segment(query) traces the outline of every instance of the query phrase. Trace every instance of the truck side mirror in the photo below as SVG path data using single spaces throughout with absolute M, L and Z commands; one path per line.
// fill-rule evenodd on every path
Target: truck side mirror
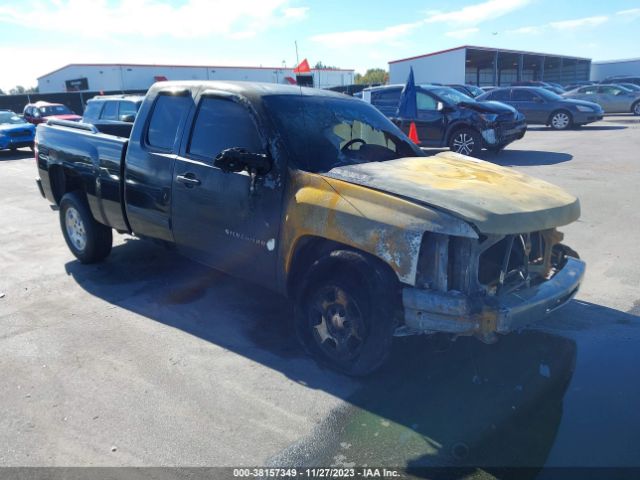
M 216 157 L 214 161 L 214 165 L 226 173 L 233 172 L 238 172 L 246 170 L 250 173 L 254 173 L 257 175 L 264 175 L 270 171 L 272 165 L 271 158 L 265 154 L 253 153 L 239 147 L 234 147 L 222 151 Z
M 272 161 L 270 156 L 266 154 L 253 153 L 239 147 L 235 147 L 224 150 L 218 154 L 214 160 L 214 166 L 219 167 L 224 173 L 247 171 L 250 176 L 251 180 L 249 192 L 252 196 L 256 190 L 256 180 L 258 176 L 264 175 L 270 171 L 272 166 Z
M 121 114 L 120 119 L 122 122 L 133 123 L 135 119 L 135 115 L 131 114 L 125 114 L 127 115 L 122 115 Z

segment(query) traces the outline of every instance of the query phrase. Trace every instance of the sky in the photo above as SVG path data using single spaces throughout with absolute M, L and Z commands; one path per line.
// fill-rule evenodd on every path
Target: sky
M 445 1 L 303 0 L 0 0 L 0 88 L 6 91 L 18 84 L 27 87 L 36 86 L 38 77 L 70 63 L 145 63 L 149 64 L 291 66 L 296 64 L 295 41 L 298 45 L 299 59 L 307 58 L 312 66 L 319 61 L 326 65 L 353 69 L 361 73 L 370 68 L 387 68 L 388 61 L 464 45 L 484 46 L 579 56 L 600 60 L 640 57 L 640 0 L 451 0 Z

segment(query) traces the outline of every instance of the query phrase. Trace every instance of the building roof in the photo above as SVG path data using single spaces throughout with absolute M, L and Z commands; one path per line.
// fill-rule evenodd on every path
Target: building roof
M 635 58 L 623 59 L 614 60 L 598 61 L 594 61 L 593 63 L 598 65 L 603 64 L 625 63 L 634 62 L 640 62 L 640 57 Z
M 545 53 L 537 52 L 515 50 L 499 48 L 467 45 L 457 47 L 448 49 L 425 54 L 411 57 L 394 60 L 387 62 L 390 64 L 408 61 L 442 54 L 463 49 L 468 49 L 492 51 L 497 51 L 510 53 L 534 55 L 541 56 L 549 56 L 585 60 L 592 60 L 589 58 Z
M 149 67 L 172 68 L 203 68 L 238 69 L 272 70 L 293 70 L 296 66 L 288 67 L 240 66 L 226 65 L 228 66 L 216 65 L 181 65 L 159 64 L 145 64 L 123 63 L 72 63 L 37 77 L 39 79 L 43 78 L 70 67 Z M 350 72 L 354 72 L 354 69 L 327 68 L 317 69 L 312 67 L 311 71 L 327 71 Z

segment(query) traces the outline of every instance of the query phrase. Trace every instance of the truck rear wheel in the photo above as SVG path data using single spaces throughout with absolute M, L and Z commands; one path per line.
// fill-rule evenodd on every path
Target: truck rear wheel
M 347 251 L 337 251 L 314 263 L 296 302 L 296 329 L 298 337 L 306 351 L 324 364 L 347 375 L 362 376 L 371 373 L 382 365 L 390 353 L 394 331 L 396 327 L 395 314 L 396 289 L 387 276 L 358 253 Z
M 82 263 L 86 264 L 99 262 L 109 255 L 112 247 L 112 229 L 96 221 L 93 217 L 85 198 L 76 192 L 64 194 L 60 202 L 60 223 L 63 235 L 70 250 L 78 259 Z

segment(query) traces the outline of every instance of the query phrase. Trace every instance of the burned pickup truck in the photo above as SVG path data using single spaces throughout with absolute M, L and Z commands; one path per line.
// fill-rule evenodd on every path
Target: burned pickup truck
M 442 332 L 458 335 L 474 335 L 484 341 L 539 320 L 573 298 L 584 274 L 584 264 L 562 241 L 557 228 L 579 218 L 579 201 L 555 186 L 502 167 L 451 152 L 428 157 L 372 105 L 339 94 L 304 88 L 237 82 L 159 82 L 150 89 L 138 113 L 129 138 L 107 136 L 88 124 L 52 120 L 36 129 L 36 156 L 41 194 L 59 207 L 61 230 L 72 253 L 84 264 L 102 260 L 110 253 L 113 230 L 170 244 L 187 257 L 229 274 L 255 282 L 290 298 L 295 304 L 295 329 L 303 345 L 322 362 L 351 375 L 367 374 L 383 364 L 395 335 Z

